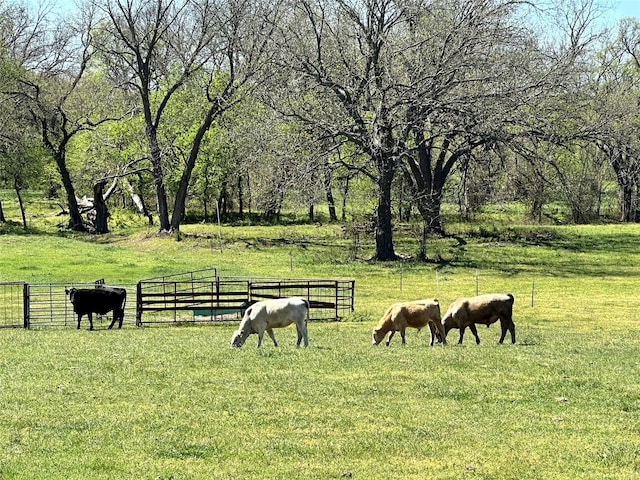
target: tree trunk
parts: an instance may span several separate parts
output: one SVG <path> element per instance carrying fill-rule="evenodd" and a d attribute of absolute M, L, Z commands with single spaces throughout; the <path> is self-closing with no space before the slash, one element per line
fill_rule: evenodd
<path fill-rule="evenodd" d="M 337 221 L 335 202 L 332 190 L 333 176 L 331 169 L 329 165 L 325 165 L 324 172 L 326 199 L 328 204 L 329 216 L 330 221 Z"/>
<path fill-rule="evenodd" d="M 395 160 L 391 155 L 381 155 L 381 158 L 376 162 L 378 166 L 378 201 L 376 209 L 375 248 L 374 259 L 382 261 L 396 260 L 397 258 L 394 250 L 392 230 L 392 219 L 391 196 L 392 185 L 395 168 L 394 164 Z"/>
<path fill-rule="evenodd" d="M 639 223 L 640 221 L 640 207 L 639 203 L 640 195 L 640 185 L 636 185 L 636 190 L 635 197 L 632 201 L 632 205 L 633 215 L 632 214 L 633 222 Z"/>
<path fill-rule="evenodd" d="M 228 217 L 229 205 L 229 196 L 228 191 L 227 184 L 226 180 L 222 182 L 218 200 L 219 210 L 219 214 L 221 218 L 225 219 Z"/>
<path fill-rule="evenodd" d="M 108 225 L 108 211 L 104 197 L 104 188 L 106 181 L 102 180 L 94 185 L 94 207 L 96 214 L 94 228 L 95 226 L 95 232 L 99 234 L 104 234 L 109 232 Z"/>
<path fill-rule="evenodd" d="M 238 209 L 239 217 L 242 221 L 244 218 L 244 210 L 243 189 L 243 181 L 242 183 L 243 178 L 241 174 L 239 175 L 238 176 Z"/>
<path fill-rule="evenodd" d="M 342 191 L 342 208 L 341 219 L 343 222 L 346 221 L 346 208 L 349 191 L 349 188 L 350 180 L 348 176 L 344 181 L 344 185 Z"/>
<path fill-rule="evenodd" d="M 631 180 L 629 175 L 624 167 L 624 157 L 619 152 L 610 162 L 615 173 L 619 191 L 620 221 L 625 222 L 629 222 L 633 221 L 633 183 Z"/>
<path fill-rule="evenodd" d="M 214 102 L 210 107 L 205 117 L 199 127 L 192 142 L 188 158 L 182 174 L 176 195 L 171 222 L 171 229 L 175 231 L 179 231 L 181 223 L 185 215 L 186 201 L 191 178 L 197 159 L 204 136 L 209 129 L 213 121 L 220 111 L 220 106 Z"/>
<path fill-rule="evenodd" d="M 87 232 L 80 213 L 74 188 L 66 164 L 64 153 L 54 152 L 54 156 L 61 178 L 64 187 L 66 192 L 70 218 L 69 224 L 69 228 L 76 231 Z"/>
<path fill-rule="evenodd" d="M 415 203 L 425 223 L 431 232 L 443 235 L 444 231 L 441 219 L 441 208 L 443 188 L 447 178 L 452 168 L 460 157 L 463 151 L 470 151 L 470 148 L 452 153 L 449 151 L 451 144 L 450 139 L 444 138 L 441 145 L 436 148 L 430 141 L 425 140 L 423 131 L 419 129 L 414 130 L 417 145 L 417 158 L 407 158 L 408 169 L 404 172 L 415 199 Z"/>
<path fill-rule="evenodd" d="M 152 172 L 156 196 L 160 232 L 168 232 L 172 229 L 169 220 L 168 205 L 162 165 L 162 155 L 158 142 L 156 129 L 147 125 L 147 136 L 152 166 Z"/>
<path fill-rule="evenodd" d="M 627 183 L 623 184 L 624 185 L 619 185 L 620 191 L 619 195 L 620 211 L 620 221 L 625 222 L 632 222 L 632 203 L 633 195 L 632 186 Z"/>
<path fill-rule="evenodd" d="M 24 230 L 27 230 L 27 226 L 26 215 L 23 200 L 21 194 L 21 190 L 18 185 L 15 185 L 15 191 L 18 199 L 23 225 Z"/>
<path fill-rule="evenodd" d="M 130 194 L 132 202 L 137 207 L 138 211 L 148 218 L 149 224 L 150 226 L 153 225 L 153 216 L 149 212 L 146 206 L 146 204 L 142 195 L 135 192 L 133 187 L 129 181 L 125 177 L 121 180 L 125 190 Z M 138 190 L 142 193 L 142 185 L 143 183 L 142 176 L 139 172 L 137 175 L 138 181 Z"/>

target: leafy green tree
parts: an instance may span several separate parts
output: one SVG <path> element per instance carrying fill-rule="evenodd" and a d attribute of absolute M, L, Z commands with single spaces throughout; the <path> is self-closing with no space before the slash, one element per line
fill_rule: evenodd
<path fill-rule="evenodd" d="M 30 138 L 23 136 L 10 138 L 5 132 L 0 140 L 0 183 L 4 183 L 15 191 L 19 206 L 24 230 L 28 228 L 26 210 L 22 193 L 25 189 L 37 187 L 40 183 L 44 165 L 48 158 L 47 154 L 38 143 L 37 138 Z"/>
<path fill-rule="evenodd" d="M 17 6 L 9 12 L 11 20 L 6 22 L 3 31 L 6 52 L 14 65 L 1 92 L 6 102 L 12 102 L 14 111 L 22 123 L 27 122 L 39 131 L 42 144 L 54 159 L 65 191 L 69 214 L 69 227 L 79 231 L 86 230 L 81 214 L 67 160 L 68 148 L 74 137 L 82 132 L 91 130 L 112 119 L 109 115 L 117 111 L 118 106 L 111 95 L 112 90 L 103 88 L 98 76 L 87 75 L 94 55 L 89 41 L 93 26 L 93 11 L 87 10 L 75 17 L 71 16 L 65 19 L 54 18 L 50 12 L 44 9 L 33 11 L 25 7 Z"/>
<path fill-rule="evenodd" d="M 260 65 L 264 62 L 271 31 L 275 22 L 271 2 L 169 0 L 149 1 L 92 0 L 103 16 L 95 42 L 115 82 L 137 94 L 144 119 L 145 132 L 155 187 L 160 231 L 178 230 L 183 219 L 191 178 L 203 140 L 216 118 L 242 100 L 259 82 Z M 200 117 L 195 130 L 190 120 L 184 127 L 191 132 L 188 154 L 181 168 L 171 220 L 167 195 L 165 172 L 168 162 L 176 160 L 169 158 L 168 147 L 161 140 L 167 108 L 177 91 L 191 83 L 197 86 Z"/>

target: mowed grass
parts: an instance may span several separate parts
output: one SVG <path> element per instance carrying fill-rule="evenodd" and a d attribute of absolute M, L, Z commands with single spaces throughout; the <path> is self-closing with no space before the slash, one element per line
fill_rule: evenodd
<path fill-rule="evenodd" d="M 0 330 L 0 479 L 75 479 L 339 478 L 494 479 L 638 478 L 640 474 L 640 335 L 638 327 L 637 292 L 640 275 L 640 226 L 460 228 L 455 237 L 430 242 L 427 253 L 435 262 L 424 264 L 410 260 L 385 264 L 363 261 L 372 245 L 363 243 L 358 260 L 352 261 L 352 244 L 336 226 L 244 227 L 218 227 L 186 226 L 182 241 L 141 232 L 100 237 L 0 234 L 0 281 L 89 281 L 104 277 L 111 283 L 130 283 L 142 278 L 216 266 L 225 275 L 350 278 L 356 279 L 356 311 L 343 323 L 311 323 L 309 349 L 294 349 L 295 331 L 292 327 L 275 332 L 281 347 L 275 348 L 267 338 L 259 351 L 252 336 L 241 350 L 227 348 L 236 323 L 89 331 L 85 329 Z M 474 294 L 510 290 L 515 296 L 516 345 L 498 345 L 499 327 L 479 328 L 480 346 L 468 331 L 463 346 L 456 345 L 458 331 L 451 331 L 448 346 L 429 347 L 429 333 L 409 331 L 405 347 L 395 337 L 390 347 L 371 347 L 370 332 L 390 302 L 436 296 L 444 309 L 458 296 Z M 412 239 L 398 240 L 398 249 L 411 255 Z"/>

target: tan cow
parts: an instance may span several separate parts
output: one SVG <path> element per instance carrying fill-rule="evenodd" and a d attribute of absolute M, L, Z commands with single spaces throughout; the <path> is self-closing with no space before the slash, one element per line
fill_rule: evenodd
<path fill-rule="evenodd" d="M 478 345 L 480 341 L 475 324 L 483 324 L 488 326 L 500 319 L 502 333 L 498 343 L 503 343 L 507 330 L 511 335 L 512 344 L 516 342 L 515 331 L 515 326 L 512 319 L 512 313 L 514 298 L 511 293 L 505 294 L 487 294 L 474 297 L 459 299 L 452 303 L 444 316 L 443 320 L 445 337 L 452 328 L 460 329 L 459 344 L 463 342 L 464 331 L 468 327 L 473 333 Z"/>
<path fill-rule="evenodd" d="M 405 335 L 405 331 L 408 326 L 419 330 L 429 324 L 431 335 L 431 341 L 430 345 L 433 345 L 436 335 L 441 342 L 446 343 L 445 334 L 441 319 L 439 303 L 437 299 L 428 299 L 394 304 L 385 312 L 378 325 L 372 332 L 372 344 L 377 345 L 382 342 L 388 332 L 391 332 L 385 345 L 389 346 L 390 342 L 396 331 L 399 331 L 402 339 L 402 343 L 406 344 Z"/>

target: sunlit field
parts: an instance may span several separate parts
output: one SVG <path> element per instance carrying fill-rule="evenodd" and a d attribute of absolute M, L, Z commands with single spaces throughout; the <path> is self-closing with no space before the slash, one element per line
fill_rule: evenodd
<path fill-rule="evenodd" d="M 414 260 L 417 247 L 411 235 L 398 235 L 396 247 L 406 260 L 390 263 L 370 262 L 371 239 L 362 242 L 354 260 L 352 240 L 336 225 L 243 226 L 186 225 L 180 238 L 158 235 L 141 226 L 99 237 L 34 231 L 26 236 L 15 227 L 0 229 L 0 281 L 55 282 L 105 280 L 128 285 L 144 278 L 216 266 L 223 275 L 356 279 L 355 311 L 341 322 L 309 324 L 310 347 L 296 349 L 294 327 L 274 332 L 281 346 L 275 348 L 266 336 L 261 350 L 252 336 L 241 350 L 228 348 L 235 322 L 106 330 L 103 326 L 93 333 L 84 328 L 0 329 L 0 479 L 148 478 L 153 479 L 263 478 L 568 479 L 637 478 L 640 474 L 640 340 L 636 296 L 640 277 L 640 225 L 538 226 L 483 222 L 451 225 L 453 236 L 428 242 L 426 264 Z M 479 328 L 480 346 L 468 332 L 463 345 L 457 345 L 458 331 L 452 330 L 446 346 L 429 347 L 429 333 L 409 331 L 405 347 L 396 336 L 389 347 L 371 347 L 371 331 L 390 302 L 437 296 L 444 310 L 455 298 L 477 293 L 513 292 L 517 343 L 498 345 L 499 325 Z"/>

